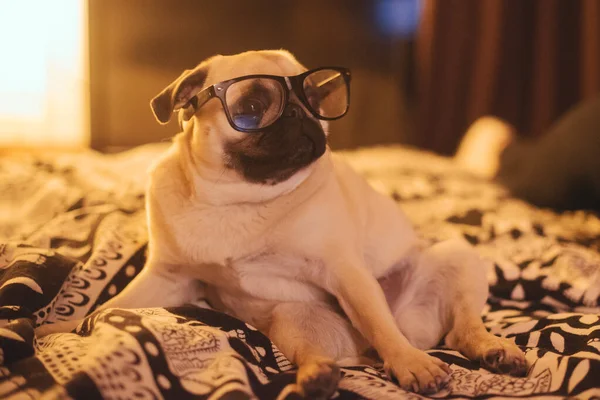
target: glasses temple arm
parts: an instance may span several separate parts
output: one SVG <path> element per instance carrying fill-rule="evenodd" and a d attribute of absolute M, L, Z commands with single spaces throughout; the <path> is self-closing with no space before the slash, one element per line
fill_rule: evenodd
<path fill-rule="evenodd" d="M 195 106 L 196 110 L 203 106 L 208 101 L 215 96 L 214 84 L 200 91 L 195 97 L 197 98 Z"/>
<path fill-rule="evenodd" d="M 215 96 L 215 94 L 213 86 L 209 86 L 199 92 L 194 96 L 186 103 L 178 109 L 186 109 L 190 107 L 193 107 L 194 112 L 204 105 L 210 99 Z"/>

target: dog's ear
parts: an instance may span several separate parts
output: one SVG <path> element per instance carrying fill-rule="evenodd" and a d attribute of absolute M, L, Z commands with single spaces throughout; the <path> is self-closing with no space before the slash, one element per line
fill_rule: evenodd
<path fill-rule="evenodd" d="M 203 62 L 192 70 L 186 70 L 174 81 L 170 84 L 151 100 L 150 104 L 155 117 L 159 123 L 164 124 L 168 123 L 174 111 L 179 109 L 186 105 L 202 88 L 208 74 L 208 62 Z"/>

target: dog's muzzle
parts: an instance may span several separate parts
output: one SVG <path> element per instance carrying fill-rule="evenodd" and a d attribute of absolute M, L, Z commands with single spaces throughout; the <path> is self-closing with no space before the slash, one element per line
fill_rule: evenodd
<path fill-rule="evenodd" d="M 313 149 L 312 153 L 313 159 L 319 158 L 326 151 L 326 138 L 321 126 L 318 122 L 307 116 L 303 108 L 297 104 L 289 102 L 286 106 L 281 117 L 282 118 L 287 119 L 287 124 L 294 123 L 288 119 L 294 119 L 297 120 L 297 129 L 311 141 Z"/>

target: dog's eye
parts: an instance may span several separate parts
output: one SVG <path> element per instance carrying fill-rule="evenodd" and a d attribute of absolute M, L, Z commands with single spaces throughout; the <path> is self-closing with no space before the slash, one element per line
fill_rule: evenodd
<path fill-rule="evenodd" d="M 306 97 L 309 103 L 313 109 L 318 111 L 320 106 L 320 105 L 323 95 L 317 88 L 308 86 L 310 87 L 308 87 L 304 89 Z"/>
<path fill-rule="evenodd" d="M 257 98 L 249 98 L 241 102 L 242 113 L 249 114 L 263 114 L 266 109 L 265 105 Z"/>
<path fill-rule="evenodd" d="M 255 129 L 260 127 L 261 120 L 267 109 L 267 107 L 259 98 L 245 98 L 238 102 L 235 110 L 232 116 L 235 124 L 239 127 L 245 129 Z"/>

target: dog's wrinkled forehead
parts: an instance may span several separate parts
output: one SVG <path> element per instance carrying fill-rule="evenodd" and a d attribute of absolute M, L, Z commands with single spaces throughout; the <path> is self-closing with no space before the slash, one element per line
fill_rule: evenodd
<path fill-rule="evenodd" d="M 222 56 L 215 59 L 211 64 L 206 83 L 208 85 L 235 78 L 242 76 L 260 74 L 283 76 L 292 76 L 300 74 L 306 70 L 289 52 L 285 51 L 254 51 L 228 56 Z"/>

